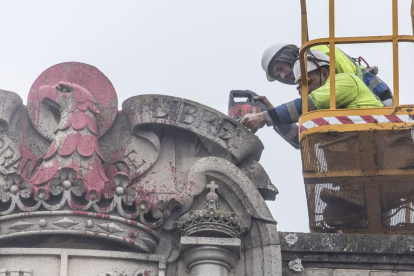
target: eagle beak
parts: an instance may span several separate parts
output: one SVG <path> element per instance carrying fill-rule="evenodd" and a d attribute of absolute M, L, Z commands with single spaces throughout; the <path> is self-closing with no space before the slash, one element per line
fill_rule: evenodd
<path fill-rule="evenodd" d="M 58 92 L 56 87 L 52 86 L 48 86 L 44 85 L 45 86 L 41 86 L 39 90 L 39 94 L 40 102 L 42 102 L 55 109 L 60 110 L 61 110 L 61 107 L 57 101 L 58 101 Z"/>

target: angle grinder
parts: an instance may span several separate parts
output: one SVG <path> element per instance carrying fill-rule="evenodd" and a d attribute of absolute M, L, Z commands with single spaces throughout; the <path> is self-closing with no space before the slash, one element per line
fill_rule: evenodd
<path fill-rule="evenodd" d="M 239 121 L 247 114 L 254 114 L 262 112 L 268 108 L 261 102 L 254 99 L 257 94 L 251 91 L 247 90 L 232 90 L 229 95 L 228 116 L 238 121 Z M 235 101 L 241 98 L 246 99 L 245 101 Z M 255 129 L 251 132 L 255 133 L 259 129 Z"/>

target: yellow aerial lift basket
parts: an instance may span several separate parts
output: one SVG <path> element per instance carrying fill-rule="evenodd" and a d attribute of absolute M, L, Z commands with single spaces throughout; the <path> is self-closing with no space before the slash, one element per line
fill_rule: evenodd
<path fill-rule="evenodd" d="M 354 109 L 336 109 L 335 96 L 335 70 L 330 70 L 330 84 L 331 90 L 330 109 L 308 112 L 307 77 L 302 78 L 303 115 L 299 118 L 300 136 L 300 144 L 303 167 L 303 173 L 306 189 L 311 232 L 336 232 L 340 230 L 345 233 L 414 234 L 414 106 L 399 105 L 398 42 L 414 42 L 414 35 L 398 35 L 398 0 L 392 0 L 393 34 L 385 36 L 353 37 L 335 37 L 334 0 L 329 0 L 329 38 L 308 41 L 306 6 L 305 0 L 301 0 L 302 16 L 302 45 L 299 55 L 302 76 L 306 76 L 305 51 L 316 45 L 326 44 L 330 46 L 330 63 L 335 64 L 335 44 L 391 42 L 393 46 L 394 107 Z M 411 14 L 414 15 L 414 7 L 412 3 Z"/>

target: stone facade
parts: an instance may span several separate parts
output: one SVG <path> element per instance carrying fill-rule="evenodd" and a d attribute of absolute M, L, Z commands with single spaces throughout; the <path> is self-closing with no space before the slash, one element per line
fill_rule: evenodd
<path fill-rule="evenodd" d="M 259 161 L 263 146 L 257 137 L 237 122 L 209 107 L 184 99 L 161 95 L 141 95 L 127 99 L 119 112 L 117 95 L 111 82 L 95 67 L 83 63 L 69 62 L 50 67 L 37 78 L 31 88 L 26 107 L 16 93 L 0 90 L 0 275 L 67 276 L 231 275 L 281 275 L 281 249 L 275 221 L 269 211 L 264 200 L 274 200 L 277 192 Z"/>
<path fill-rule="evenodd" d="M 259 162 L 263 146 L 257 137 L 237 122 L 209 107 L 184 99 L 162 95 L 139 95 L 125 100 L 119 112 L 117 95 L 110 81 L 95 67 L 81 63 L 69 62 L 52 66 L 41 74 L 30 89 L 27 107 L 16 93 L 0 90 L 0 276 L 187 276 L 226 276 L 259 275 L 357 276 L 414 275 L 414 240 L 411 236 L 279 233 L 264 200 L 275 200 L 277 191 Z"/>
<path fill-rule="evenodd" d="M 281 241 L 283 270 L 283 275 L 303 275 L 340 276 L 344 275 L 351 276 L 357 275 L 366 276 L 403 276 L 414 275 L 414 237 L 406 235 L 380 235 L 358 234 L 350 234 L 288 233 L 280 232 L 279 237 Z"/>

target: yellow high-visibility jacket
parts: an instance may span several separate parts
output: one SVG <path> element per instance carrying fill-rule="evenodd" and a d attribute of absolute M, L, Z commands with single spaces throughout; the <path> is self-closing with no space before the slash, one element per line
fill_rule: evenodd
<path fill-rule="evenodd" d="M 347 73 L 340 73 L 335 75 L 335 82 L 336 108 L 374 108 L 383 107 L 383 103 L 375 96 L 363 82 L 363 81 L 353 74 Z M 264 115 L 267 121 L 271 120 L 273 125 L 277 126 L 297 123 L 299 118 L 302 114 L 302 98 L 298 98 L 293 101 L 286 103 L 264 112 Z M 330 109 L 330 78 L 328 78 L 325 83 L 325 84 L 311 92 L 308 97 L 309 102 L 308 107 L 310 112 L 311 110 Z"/>
<path fill-rule="evenodd" d="M 382 103 L 369 89 L 363 82 L 363 81 L 354 75 L 349 73 L 340 73 L 335 75 L 335 91 L 337 108 L 366 108 L 383 107 Z M 330 109 L 330 78 L 328 78 L 323 86 L 311 92 L 309 96 L 315 105 L 316 109 Z"/>
<path fill-rule="evenodd" d="M 339 49 L 335 47 L 335 72 L 336 74 L 341 73 L 350 73 L 358 76 L 362 81 L 363 77 L 362 71 L 360 66 L 355 63 L 357 62 L 352 62 L 349 57 L 348 57 Z M 326 55 L 330 56 L 330 49 L 329 45 L 318 45 L 313 47 L 312 46 L 311 50 L 317 50 L 326 54 Z"/>

